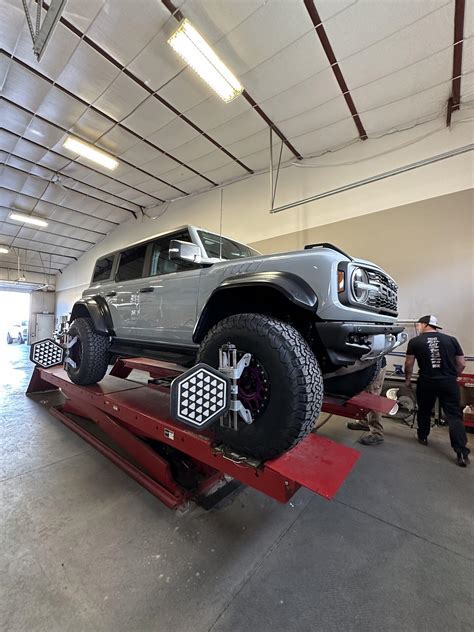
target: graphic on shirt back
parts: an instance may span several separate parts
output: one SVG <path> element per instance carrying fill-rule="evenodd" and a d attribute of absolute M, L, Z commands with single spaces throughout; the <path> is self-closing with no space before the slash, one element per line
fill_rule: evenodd
<path fill-rule="evenodd" d="M 430 357 L 431 367 L 434 369 L 441 368 L 441 358 L 439 346 L 439 341 L 437 337 L 431 337 L 427 340 Z"/>

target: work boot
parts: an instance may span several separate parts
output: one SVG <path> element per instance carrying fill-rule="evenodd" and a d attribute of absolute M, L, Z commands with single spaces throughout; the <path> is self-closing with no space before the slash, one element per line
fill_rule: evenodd
<path fill-rule="evenodd" d="M 368 434 L 370 435 L 366 435 L 362 436 L 359 440 L 359 443 L 370 446 L 377 445 L 383 442 L 385 440 L 382 436 L 374 434 Z"/>
<path fill-rule="evenodd" d="M 458 453 L 457 456 L 457 462 L 458 466 L 462 467 L 466 467 L 470 461 L 469 457 L 466 455 L 461 454 L 463 453 Z"/>
<path fill-rule="evenodd" d="M 347 428 L 351 430 L 362 431 L 369 431 L 369 426 L 367 423 L 359 422 L 348 422 L 347 424 Z"/>

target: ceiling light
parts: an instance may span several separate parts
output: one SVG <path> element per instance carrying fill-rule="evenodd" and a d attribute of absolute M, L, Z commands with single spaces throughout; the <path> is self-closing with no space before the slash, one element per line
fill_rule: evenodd
<path fill-rule="evenodd" d="M 65 148 L 78 154 L 108 169 L 113 170 L 118 166 L 119 162 L 106 153 L 99 150 L 92 146 L 73 137 L 69 136 L 64 143 Z"/>
<path fill-rule="evenodd" d="M 5 245 L 0 245 L 0 254 L 8 254 L 9 252 L 9 247 Z"/>
<path fill-rule="evenodd" d="M 169 38 L 168 42 L 171 46 L 186 62 L 225 102 L 231 101 L 243 91 L 243 87 L 238 80 L 219 58 L 203 38 L 186 18 L 181 23 L 175 33 Z"/>
<path fill-rule="evenodd" d="M 44 227 L 48 226 L 48 222 L 38 217 L 33 216 L 26 214 L 18 212 L 13 212 L 8 216 L 13 220 L 37 226 Z"/>

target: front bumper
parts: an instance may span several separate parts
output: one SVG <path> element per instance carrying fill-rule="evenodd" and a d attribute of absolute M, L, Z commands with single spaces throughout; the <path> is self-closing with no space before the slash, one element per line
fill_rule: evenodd
<path fill-rule="evenodd" d="M 354 323 L 342 322 L 324 322 L 316 324 L 316 328 L 322 343 L 328 354 L 330 361 L 337 366 L 345 366 L 354 364 L 358 361 L 372 361 L 384 355 L 405 342 L 408 336 L 403 333 L 404 327 L 396 325 Z"/>

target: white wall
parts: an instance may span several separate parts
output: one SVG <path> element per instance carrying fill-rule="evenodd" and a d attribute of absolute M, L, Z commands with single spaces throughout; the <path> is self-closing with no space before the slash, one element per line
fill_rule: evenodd
<path fill-rule="evenodd" d="M 222 225 L 224 234 L 249 243 L 391 208 L 473 187 L 472 152 L 465 154 L 359 188 L 276 214 L 269 215 L 269 173 L 254 176 L 227 186 L 223 189 L 223 208 Z M 307 160 L 302 164 L 317 163 L 325 167 L 313 169 L 291 166 L 280 171 L 276 206 L 300 199 L 459 147 L 473 142 L 473 126 L 469 123 L 458 123 L 446 130 L 438 120 L 410 130 L 375 140 L 369 140 L 315 160 Z M 188 223 L 219 232 L 220 220 L 220 190 L 215 190 L 182 199 L 148 213 L 163 214 L 157 219 L 133 219 L 118 227 L 101 242 L 68 267 L 57 279 L 58 300 L 56 313 L 67 313 L 72 303 L 89 282 L 95 260 L 103 254 L 131 243 Z M 372 156 L 376 157 L 345 166 L 332 166 L 341 162 L 359 161 Z"/>

